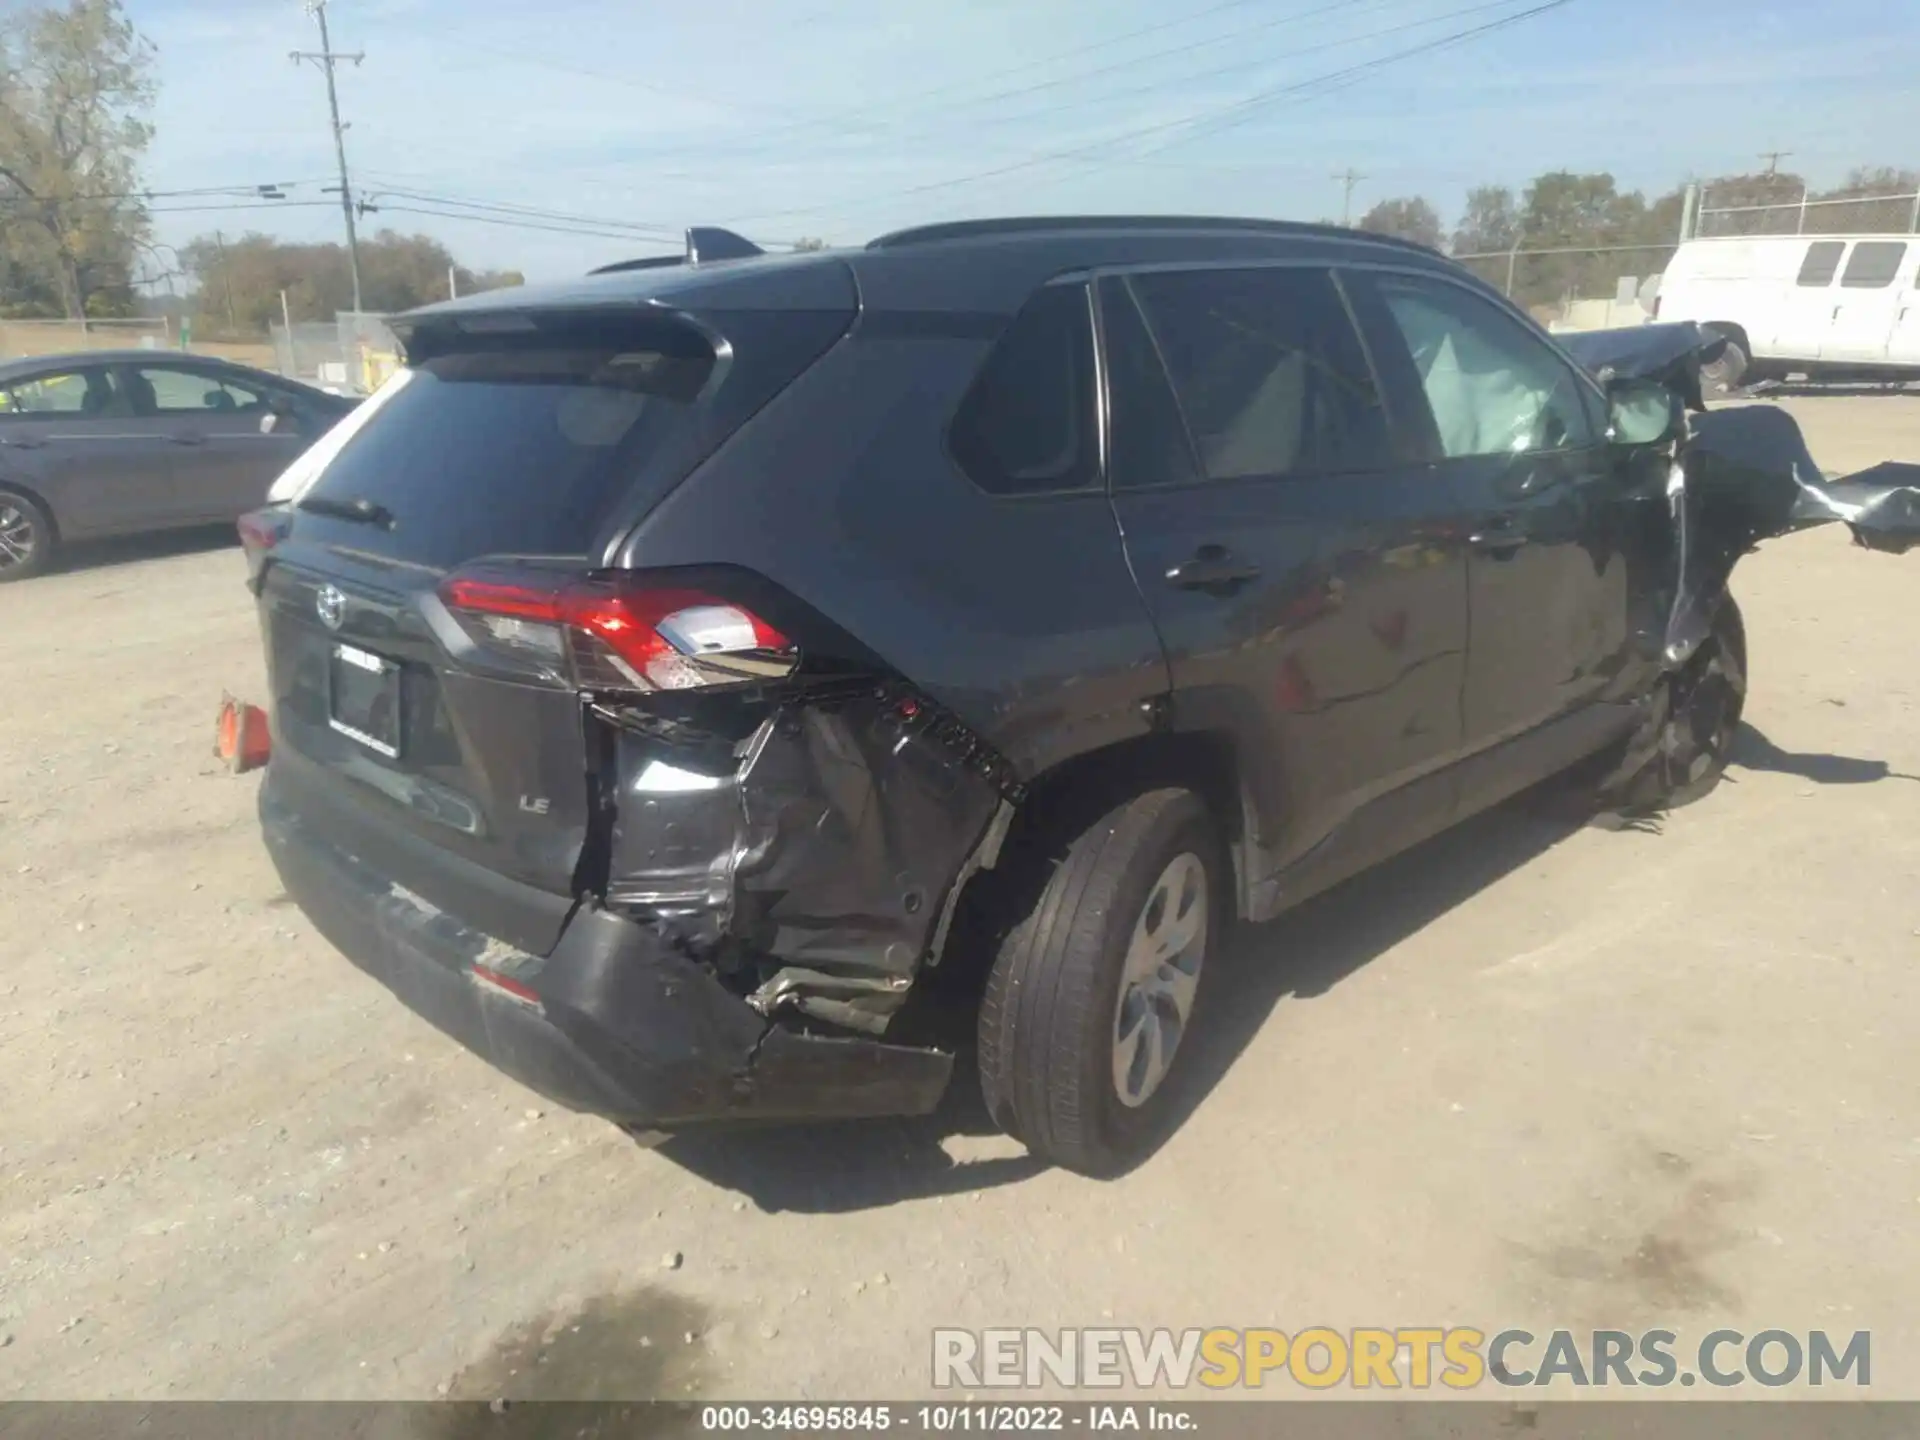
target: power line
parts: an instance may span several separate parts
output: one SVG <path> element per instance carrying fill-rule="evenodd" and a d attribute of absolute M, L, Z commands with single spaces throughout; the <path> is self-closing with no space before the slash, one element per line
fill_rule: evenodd
<path fill-rule="evenodd" d="M 290 57 L 296 62 L 311 61 L 324 72 L 339 175 L 339 193 L 346 233 L 354 312 L 362 311 L 362 294 L 353 200 L 344 145 L 344 126 L 340 119 L 335 73 L 338 61 L 350 61 L 357 66 L 364 61 L 364 52 L 345 53 L 332 51 L 326 16 L 326 0 L 306 0 L 308 11 L 317 19 L 322 49 L 317 52 L 293 51 Z"/>
<path fill-rule="evenodd" d="M 720 223 L 732 224 L 750 220 L 867 208 L 874 204 L 978 182 L 1040 166 L 1091 156 L 1134 140 L 1185 130 L 1193 132 L 1159 146 L 1160 151 L 1204 133 L 1213 133 L 1243 123 L 1280 101 L 1323 87 L 1336 89 L 1374 70 L 1414 57 L 1458 45 L 1567 5 L 1574 0 L 1549 0 L 1522 11 L 1306 80 L 1256 93 L 1242 100 L 1206 109 L 1172 120 L 1134 128 L 1085 145 L 1033 155 L 992 169 L 918 185 L 838 205 L 828 204 L 760 212 Z"/>
<path fill-rule="evenodd" d="M 633 231 L 559 224 L 412 205 L 380 205 L 380 210 L 458 220 L 591 238 L 615 239 L 631 241 L 640 239 L 659 240 L 665 238 L 637 234 Z"/>
<path fill-rule="evenodd" d="M 433 205 L 466 209 L 500 215 L 640 232 L 655 232 L 664 238 L 677 240 L 681 238 L 681 228 L 665 222 L 634 221 L 603 216 L 594 216 L 503 202 L 489 201 L 398 186 L 388 186 L 376 191 L 363 192 L 372 200 L 378 202 L 389 196 Z"/>

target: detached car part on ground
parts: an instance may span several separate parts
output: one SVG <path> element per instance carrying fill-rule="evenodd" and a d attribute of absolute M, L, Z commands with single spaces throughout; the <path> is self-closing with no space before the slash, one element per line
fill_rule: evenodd
<path fill-rule="evenodd" d="M 1352 477 L 1288 477 L 1272 575 L 1241 556 L 1259 537 L 1230 529 L 1170 566 L 1151 547 L 1192 542 L 1185 497 L 1237 494 L 1230 487 L 1113 489 L 1165 378 L 1119 364 L 1140 301 L 1127 277 L 1086 279 L 1096 267 L 1281 261 L 1327 317 L 1384 340 L 1374 273 L 1487 309 L 1548 353 L 1538 329 L 1437 255 L 1339 230 L 1212 221 L 1043 221 L 933 228 L 852 253 L 712 263 L 739 248 L 691 244 L 688 264 L 433 307 L 399 323 L 411 367 L 327 437 L 242 526 L 269 659 L 274 743 L 260 804 L 265 840 L 290 893 L 326 937 L 434 1024 L 556 1101 L 644 1130 L 708 1121 L 925 1113 L 937 1104 L 955 1065 L 945 1000 L 976 1000 L 980 1074 L 991 1114 L 1049 1160 L 1104 1173 L 1137 1158 L 1173 1116 L 1166 1079 L 1193 1014 L 1204 963 L 1237 917 L 1260 920 L 1578 758 L 1620 745 L 1612 790 L 1646 807 L 1718 771 L 1744 682 L 1709 695 L 1743 645 L 1724 585 L 1738 553 L 1827 507 L 1891 549 L 1915 531 L 1911 501 L 1880 477 L 1822 489 L 1756 411 L 1694 416 L 1702 336 L 1673 326 L 1580 342 L 1613 386 L 1623 503 L 1633 534 L 1610 539 L 1609 588 L 1659 611 L 1652 636 L 1624 634 L 1594 704 L 1474 757 L 1427 727 L 1461 715 L 1468 554 L 1497 582 L 1524 534 L 1472 532 L 1419 481 L 1433 432 L 1400 433 L 1381 512 L 1350 516 Z M 1423 404 L 1406 358 L 1377 380 L 1404 405 Z"/>

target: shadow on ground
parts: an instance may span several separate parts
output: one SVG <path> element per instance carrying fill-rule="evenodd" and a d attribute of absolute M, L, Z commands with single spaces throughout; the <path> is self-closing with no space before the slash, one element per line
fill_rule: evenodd
<path fill-rule="evenodd" d="M 1743 769 L 1795 776 L 1817 784 L 1840 785 L 1870 783 L 1885 779 L 1920 780 L 1920 776 L 1894 771 L 1885 761 L 1844 756 L 1821 752 L 1793 752 L 1782 750 L 1751 724 L 1742 724 L 1735 737 L 1729 763 Z"/>
<path fill-rule="evenodd" d="M 83 541 L 62 545 L 53 557 L 50 574 L 87 572 L 134 561 L 200 553 L 237 546 L 235 530 L 231 524 L 218 524 L 101 540 Z"/>
<path fill-rule="evenodd" d="M 1482 815 L 1307 903 L 1271 924 L 1242 929 L 1219 961 L 1203 996 L 1204 1016 L 1193 1034 L 1194 1051 L 1174 1079 L 1169 1134 L 1204 1102 L 1281 1001 L 1317 998 L 1385 951 L 1574 832 L 1581 821 L 1523 802 Z M 973 1055 L 961 1053 L 940 1109 L 919 1119 L 747 1130 L 688 1131 L 663 1143 L 661 1154 L 713 1183 L 737 1191 L 764 1210 L 839 1213 L 1020 1182 L 1046 1168 L 1010 1142 L 968 1139 L 998 1134 L 982 1102 Z M 1006 1153 L 968 1159 L 966 1151 L 1003 1146 Z"/>

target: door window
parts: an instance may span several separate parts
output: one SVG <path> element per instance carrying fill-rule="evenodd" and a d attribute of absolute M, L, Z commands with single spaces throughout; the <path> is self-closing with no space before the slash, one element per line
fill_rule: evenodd
<path fill-rule="evenodd" d="M 202 372 L 163 366 L 151 366 L 135 369 L 134 390 L 142 412 L 163 415 L 225 413 L 263 413 L 267 407 L 260 392 Z"/>
<path fill-rule="evenodd" d="M 1397 275 L 1379 279 L 1379 293 L 1413 360 L 1436 425 L 1443 455 L 1450 458 L 1574 450 L 1598 444 L 1599 430 L 1575 372 L 1537 335 L 1490 303 L 1453 284 Z"/>
<path fill-rule="evenodd" d="M 1098 482 L 1093 344 L 1086 288 L 1078 285 L 1054 285 L 1041 289 L 1012 321 L 959 407 L 949 438 L 955 459 L 979 487 L 997 495 L 1026 495 L 1088 489 Z"/>
<path fill-rule="evenodd" d="M 1121 309 L 1114 369 L 1116 384 L 1162 367 L 1172 385 L 1202 476 L 1209 481 L 1345 472 L 1379 467 L 1391 461 L 1391 435 L 1381 400 L 1357 335 L 1328 271 L 1301 268 L 1144 273 L 1127 280 L 1147 325 L 1136 331 Z M 1127 422 L 1162 435 L 1155 446 L 1170 450 L 1167 420 L 1144 413 Z M 1155 355 L 1124 353 L 1149 335 Z M 1126 396 L 1115 396 L 1116 421 L 1128 407 Z M 1122 435 L 1116 431 L 1115 463 L 1122 466 Z M 1116 470 L 1116 487 L 1127 477 Z"/>
<path fill-rule="evenodd" d="M 1818 241 L 1810 245 L 1796 282 L 1803 287 L 1823 288 L 1830 285 L 1838 269 L 1846 244 L 1840 241 Z"/>
<path fill-rule="evenodd" d="M 1841 288 L 1864 289 L 1888 288 L 1897 276 L 1908 248 L 1904 242 L 1863 242 L 1855 243 L 1841 279 Z"/>
<path fill-rule="evenodd" d="M 80 419 L 125 413 L 122 389 L 112 372 L 104 368 L 89 367 L 37 376 L 8 385 L 0 385 L 0 421 L 49 417 Z"/>

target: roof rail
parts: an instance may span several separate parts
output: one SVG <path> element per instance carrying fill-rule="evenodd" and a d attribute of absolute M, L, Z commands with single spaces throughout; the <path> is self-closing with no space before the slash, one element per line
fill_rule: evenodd
<path fill-rule="evenodd" d="M 763 249 L 744 237 L 720 227 L 690 227 L 686 232 L 684 254 L 641 258 L 613 263 L 590 271 L 591 276 L 716 261 L 757 257 L 765 253 Z"/>
<path fill-rule="evenodd" d="M 1041 234 L 1055 232 L 1194 231 L 1356 239 L 1414 248 L 1430 254 L 1429 248 L 1412 241 L 1332 225 L 1265 219 L 1174 215 L 1091 216 L 1029 216 L 947 222 L 894 231 L 868 242 L 870 251 L 944 241 Z"/>

